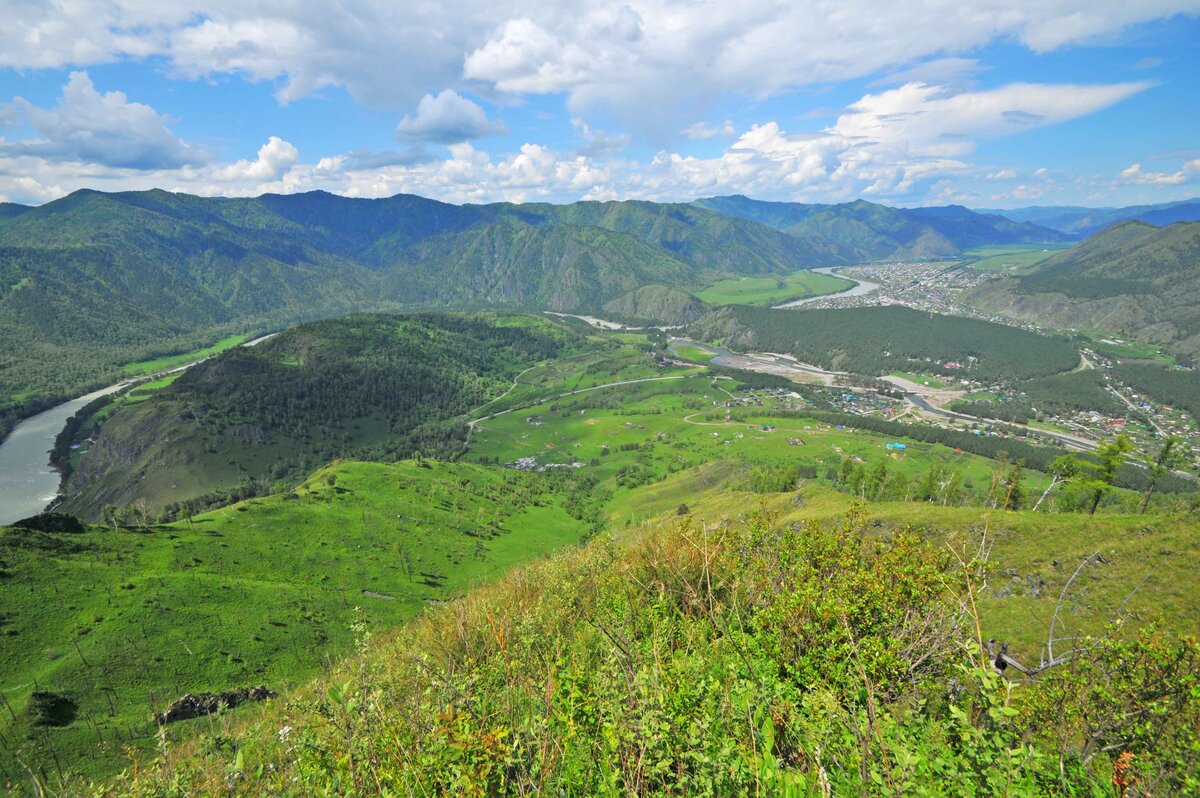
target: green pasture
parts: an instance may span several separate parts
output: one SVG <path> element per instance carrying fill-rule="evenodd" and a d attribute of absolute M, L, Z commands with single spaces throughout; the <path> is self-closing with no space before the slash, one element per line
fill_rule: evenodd
<path fill-rule="evenodd" d="M 814 296 L 836 293 L 852 287 L 852 281 L 803 269 L 786 276 L 743 277 L 720 280 L 711 284 L 695 295 L 709 304 L 744 304 L 757 305 L 778 304 Z"/>

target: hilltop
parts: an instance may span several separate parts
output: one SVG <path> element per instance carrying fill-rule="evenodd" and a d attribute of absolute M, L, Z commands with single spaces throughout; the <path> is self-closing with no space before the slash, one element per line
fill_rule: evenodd
<path fill-rule="evenodd" d="M 418 452 L 449 459 L 461 451 L 467 431 L 463 418 L 469 410 L 506 391 L 515 375 L 533 363 L 561 355 L 582 340 L 565 325 L 540 317 L 481 313 L 358 316 L 297 326 L 252 348 L 235 348 L 195 366 L 145 398 L 92 408 L 82 428 L 99 427 L 68 481 L 63 509 L 89 519 L 99 519 L 104 505 L 136 506 L 155 516 L 188 500 L 205 506 L 272 491 L 335 458 L 353 456 L 392 459 Z"/>
<path fill-rule="evenodd" d="M 1065 251 L 1037 263 L 1027 275 L 989 282 L 965 296 L 965 300 L 983 310 L 1048 326 L 1121 334 L 1146 341 L 1166 343 L 1190 358 L 1200 355 L 1200 223 L 1176 223 L 1163 228 L 1134 220 L 1114 225 Z"/>

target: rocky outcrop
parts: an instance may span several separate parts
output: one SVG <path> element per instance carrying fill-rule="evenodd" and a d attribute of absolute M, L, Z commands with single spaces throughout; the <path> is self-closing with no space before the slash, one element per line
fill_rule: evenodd
<path fill-rule="evenodd" d="M 160 725 L 181 721 L 216 713 L 224 709 L 231 709 L 246 703 L 264 701 L 276 697 L 276 692 L 262 685 L 254 687 L 248 687 L 226 690 L 216 694 L 211 693 L 187 694 L 173 702 L 162 712 L 154 715 L 154 720 Z"/>

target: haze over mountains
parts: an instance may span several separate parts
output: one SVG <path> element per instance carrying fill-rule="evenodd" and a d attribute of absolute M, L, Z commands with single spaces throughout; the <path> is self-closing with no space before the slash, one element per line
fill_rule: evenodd
<path fill-rule="evenodd" d="M 981 214 L 998 214 L 1017 222 L 1029 222 L 1075 236 L 1087 236 L 1115 223 L 1126 220 L 1137 220 L 1160 226 L 1182 221 L 1200 221 L 1200 198 L 1146 205 L 1105 208 L 1097 208 L 1077 206 L 1034 206 L 1005 210 L 978 209 Z"/>
<path fill-rule="evenodd" d="M 836 245 L 838 254 L 849 262 L 889 259 L 920 259 L 952 256 L 966 249 L 983 245 L 1069 241 L 1071 236 L 1030 222 L 1016 222 L 999 215 L 978 213 L 961 206 L 917 208 L 894 208 L 861 200 L 833 205 L 758 201 L 739 195 L 699 199 L 693 204 L 733 216 L 759 222 L 799 238 L 828 241 Z"/>

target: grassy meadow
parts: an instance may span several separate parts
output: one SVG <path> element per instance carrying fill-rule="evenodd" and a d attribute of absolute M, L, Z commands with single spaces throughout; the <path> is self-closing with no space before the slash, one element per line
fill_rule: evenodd
<path fill-rule="evenodd" d="M 126 364 L 122 367 L 125 374 L 132 376 L 148 375 L 167 370 L 214 355 L 243 343 L 250 337 L 246 334 L 236 334 L 227 336 L 208 346 L 184 353 L 159 357 Z"/>
<path fill-rule="evenodd" d="M 716 305 L 732 304 L 771 305 L 846 290 L 854 285 L 851 281 L 829 275 L 803 270 L 786 276 L 776 277 L 745 277 L 725 279 L 713 283 L 696 293 L 697 297 L 708 303 Z"/>
<path fill-rule="evenodd" d="M 282 692 L 311 678 L 350 647 L 357 607 L 371 624 L 385 628 L 408 620 L 430 602 L 449 600 L 521 562 L 583 539 L 589 526 L 578 517 L 587 500 L 561 478 L 439 462 L 382 464 L 346 462 L 320 470 L 293 493 L 248 501 L 169 525 L 117 530 L 95 527 L 83 534 L 49 534 L 12 530 L 0 533 L 0 640 L 0 690 L 13 713 L 0 717 L 6 747 L 0 759 L 0 780 L 19 778 L 17 755 L 68 775 L 103 776 L 123 765 L 126 747 L 146 750 L 156 743 L 150 715 L 183 694 L 262 684 Z M 35 688 L 66 695 L 77 706 L 74 723 L 64 728 L 34 726 L 27 705 Z"/>
<path fill-rule="evenodd" d="M 967 250 L 962 253 L 964 265 L 974 270 L 1014 274 L 1026 273 L 1033 266 L 1059 251 L 1069 248 L 1069 244 L 1052 242 L 1039 244 L 1015 244 L 982 246 Z"/>

